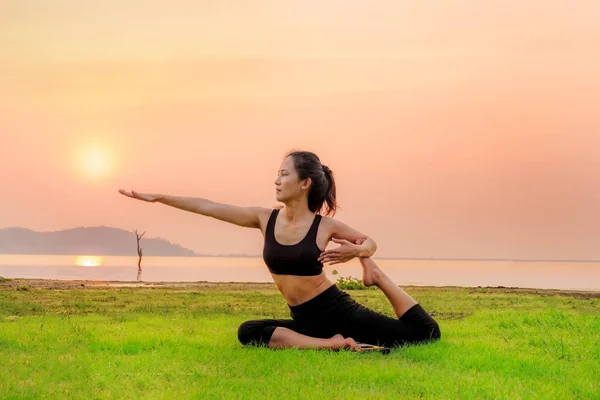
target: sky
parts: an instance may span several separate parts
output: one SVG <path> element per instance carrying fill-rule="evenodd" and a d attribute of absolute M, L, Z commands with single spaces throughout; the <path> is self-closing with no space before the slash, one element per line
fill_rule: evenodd
<path fill-rule="evenodd" d="M 0 10 L 0 228 L 17 226 L 43 231 L 102 225 L 147 232 L 147 237 L 162 237 L 201 253 L 262 253 L 261 233 L 159 204 L 144 203 L 119 195 L 118 189 L 204 198 L 237 205 L 275 206 L 274 182 L 283 154 L 295 148 L 313 151 L 334 171 L 341 208 L 335 216 L 378 242 L 378 257 L 491 258 L 600 260 L 600 23 L 600 1 L 555 1 L 440 1 L 432 3 L 387 1 L 180 1 L 2 0 Z"/>

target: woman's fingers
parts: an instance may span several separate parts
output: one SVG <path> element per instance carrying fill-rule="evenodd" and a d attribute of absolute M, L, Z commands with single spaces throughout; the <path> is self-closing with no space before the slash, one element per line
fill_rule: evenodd
<path fill-rule="evenodd" d="M 353 258 L 355 258 L 351 255 L 347 254 L 331 254 L 329 255 L 323 256 L 318 258 L 318 261 L 324 264 L 324 263 L 333 262 L 344 262 L 348 261 Z"/>
<path fill-rule="evenodd" d="M 326 251 L 322 253 L 321 254 L 319 257 L 319 261 L 321 261 L 327 258 L 334 258 L 340 256 L 338 255 L 340 254 L 335 251 Z"/>
<path fill-rule="evenodd" d="M 131 191 L 132 192 L 128 192 L 122 189 L 118 191 L 120 192 L 120 193 L 129 197 L 133 198 L 137 197 L 135 195 L 135 192 Z"/>
<path fill-rule="evenodd" d="M 339 260 L 340 258 L 339 256 L 333 255 L 330 255 L 322 257 L 319 258 L 319 262 L 325 263 L 326 262 L 334 261 L 335 260 Z"/>
<path fill-rule="evenodd" d="M 360 351 L 360 347 L 353 338 L 348 337 L 347 339 L 346 337 L 346 346 L 350 348 L 354 351 Z"/>
<path fill-rule="evenodd" d="M 339 252 L 335 249 L 331 249 L 333 250 L 328 250 L 324 251 L 319 255 L 323 256 L 326 256 L 332 254 L 336 254 Z"/>
<path fill-rule="evenodd" d="M 149 201 L 152 200 L 142 194 L 138 193 L 137 192 L 133 190 L 130 192 L 128 192 L 122 189 L 120 189 L 119 192 L 124 195 L 128 197 L 140 200 L 147 201 Z"/>
<path fill-rule="evenodd" d="M 349 259 L 335 258 L 330 258 L 332 259 L 327 259 L 323 261 L 319 261 L 323 264 L 327 264 L 332 265 L 347 262 L 348 260 Z"/>

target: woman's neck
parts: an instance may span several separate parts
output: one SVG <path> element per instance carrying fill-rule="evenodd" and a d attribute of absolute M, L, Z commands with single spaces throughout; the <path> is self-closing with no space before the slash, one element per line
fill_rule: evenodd
<path fill-rule="evenodd" d="M 286 203 L 283 209 L 283 213 L 285 214 L 285 218 L 291 223 L 295 223 L 304 219 L 308 216 L 313 214 L 309 209 L 306 199 L 300 199 L 302 200 L 293 201 Z"/>

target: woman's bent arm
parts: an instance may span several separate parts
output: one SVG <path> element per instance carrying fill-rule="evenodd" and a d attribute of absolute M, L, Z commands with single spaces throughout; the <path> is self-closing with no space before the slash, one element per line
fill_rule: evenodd
<path fill-rule="evenodd" d="M 375 252 L 377 248 L 377 244 L 373 239 L 354 229 L 339 220 L 331 220 L 333 226 L 331 234 L 333 238 L 346 240 L 353 244 L 360 238 L 362 243 L 358 246 L 359 250 L 356 256 L 361 257 L 371 257 Z"/>

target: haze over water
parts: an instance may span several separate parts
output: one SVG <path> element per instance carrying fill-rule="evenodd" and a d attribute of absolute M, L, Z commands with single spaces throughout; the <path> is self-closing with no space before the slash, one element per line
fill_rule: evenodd
<path fill-rule="evenodd" d="M 550 289 L 600 290 L 600 262 L 559 262 L 471 261 L 439 260 L 396 260 L 383 259 L 375 261 L 399 285 L 464 286 L 499 286 Z M 221 282 L 272 282 L 272 278 L 261 258 L 143 257 L 143 280 L 147 282 L 194 282 L 198 281 Z M 27 278 L 135 281 L 137 272 L 137 257 L 102 257 L 103 266 L 87 267 L 73 265 L 78 256 L 46 256 L 0 255 L 0 276 L 12 278 Z M 331 280 L 337 279 L 331 273 L 334 269 L 344 276 L 361 277 L 361 266 L 355 259 L 348 263 L 324 267 Z"/>

